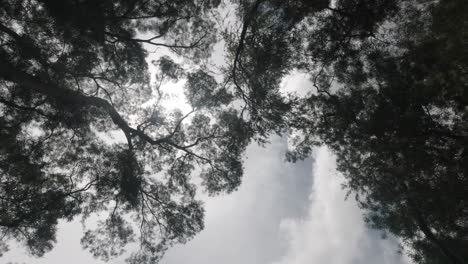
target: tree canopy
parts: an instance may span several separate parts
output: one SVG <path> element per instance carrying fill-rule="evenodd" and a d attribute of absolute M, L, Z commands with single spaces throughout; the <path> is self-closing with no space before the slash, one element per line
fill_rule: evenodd
<path fill-rule="evenodd" d="M 292 161 L 307 157 L 316 145 L 327 144 L 337 155 L 338 169 L 346 178 L 345 188 L 355 196 L 362 208 L 366 210 L 366 219 L 369 225 L 402 238 L 409 253 L 417 263 L 465 263 L 467 259 L 468 188 L 467 173 L 468 155 L 466 148 L 468 142 L 467 109 L 468 98 L 466 77 L 468 62 L 466 54 L 467 28 L 466 13 L 468 4 L 464 1 L 388 1 L 343 0 L 332 3 L 317 1 L 258 1 L 249 7 L 256 10 L 257 16 L 249 15 L 249 8 L 243 7 L 245 36 L 235 54 L 232 76 L 254 76 L 253 82 L 258 81 L 258 72 L 265 73 L 273 84 L 264 81 L 260 84 L 245 82 L 245 89 L 263 89 L 265 83 L 268 93 L 278 94 L 277 89 L 281 77 L 295 69 L 309 74 L 311 83 L 309 95 L 287 101 L 289 115 L 284 115 L 293 147 L 286 157 Z M 261 101 L 269 101 L 266 96 Z"/>
<path fill-rule="evenodd" d="M 155 263 L 171 244 L 184 242 L 203 228 L 203 206 L 195 197 L 195 184 L 191 178 L 194 174 L 209 193 L 231 192 L 239 186 L 242 173 L 241 154 L 253 135 L 232 105 L 233 94 L 217 85 L 216 80 L 201 66 L 210 53 L 216 36 L 215 17 L 219 1 L 71 1 L 1 1 L 0 6 L 0 112 L 0 204 L 0 228 L 3 244 L 12 238 L 24 244 L 33 255 L 40 256 L 53 247 L 58 220 L 71 220 L 80 214 L 85 222 L 88 217 L 97 217 L 98 226 L 87 229 L 81 242 L 94 256 L 107 260 L 121 254 L 127 244 L 134 241 L 139 243 L 140 249 L 128 258 L 129 263 Z M 164 109 L 159 102 L 164 95 L 158 89 L 161 83 L 187 77 L 185 88 L 192 110 L 186 113 Z M 143 45 L 168 49 L 193 65 L 191 72 L 177 64 L 167 55 L 154 61 L 156 76 L 150 76 L 146 59 L 148 52 Z M 108 140 L 109 133 L 119 135 L 126 140 Z"/>
<path fill-rule="evenodd" d="M 129 256 L 129 263 L 155 263 L 170 245 L 187 241 L 203 228 L 203 206 L 195 197 L 197 186 L 201 186 L 212 195 L 235 190 L 241 182 L 243 151 L 252 139 L 265 144 L 271 133 L 288 134 L 292 148 L 285 158 L 293 162 L 311 155 L 314 146 L 326 144 L 336 153 L 339 171 L 346 177 L 345 188 L 354 195 L 365 212 L 369 225 L 400 237 L 416 263 L 466 263 L 468 242 L 468 140 L 467 23 L 468 2 L 461 0 L 422 1 L 414 0 L 315 0 L 234 0 L 226 8 L 235 9 L 238 23 L 231 27 L 219 28 L 219 0 L 163 1 L 94 1 L 0 0 L 0 229 L 3 249 L 11 238 L 23 243 L 33 255 L 41 256 L 53 247 L 58 220 L 95 218 L 98 224 L 86 230 L 81 243 L 97 257 L 106 260 L 122 254 L 128 243 L 137 242 L 141 248 Z M 163 108 L 161 84 L 185 81 L 184 94 L 192 109 L 187 112 Z M 296 70 L 310 75 L 309 93 L 302 97 L 281 91 L 281 80 Z M 215 76 L 207 61 L 219 39 L 225 42 L 227 64 L 220 69 L 223 76 Z M 147 63 L 150 48 L 167 49 L 155 61 Z M 110 134 L 119 135 L 124 140 L 110 140 Z"/>

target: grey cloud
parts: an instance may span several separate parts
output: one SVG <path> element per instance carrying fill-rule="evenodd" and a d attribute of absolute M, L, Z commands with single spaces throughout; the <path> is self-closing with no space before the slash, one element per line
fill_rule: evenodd
<path fill-rule="evenodd" d="M 280 257 L 287 248 L 287 242 L 281 238 L 279 226 L 284 217 L 301 217 L 305 215 L 308 204 L 308 197 L 312 183 L 312 178 L 310 174 L 312 161 L 308 160 L 295 164 L 288 164 L 284 162 L 284 155 L 287 145 L 285 138 L 274 137 L 267 147 L 250 146 L 247 151 L 246 168 L 243 182 L 238 191 L 227 196 L 213 198 L 206 201 L 206 229 L 186 245 L 178 246 L 170 250 L 163 261 L 163 264 L 188 263 L 194 264 L 201 263 L 256 263 L 268 263 Z"/>
<path fill-rule="evenodd" d="M 352 200 L 344 201 L 344 192 L 340 189 L 341 180 L 334 167 L 333 157 L 327 151 L 322 149 L 317 152 L 316 161 L 308 160 L 295 164 L 284 163 L 284 154 L 287 148 L 286 138 L 273 137 L 269 145 L 264 148 L 252 145 L 248 149 L 245 164 L 245 177 L 238 191 L 228 195 L 207 198 L 203 197 L 206 204 L 206 229 L 185 245 L 178 245 L 169 250 L 161 264 L 218 264 L 299 264 L 318 263 L 337 264 L 406 263 L 406 259 L 396 253 L 397 247 L 394 239 L 380 240 L 380 232 L 367 229 L 362 220 L 362 213 Z M 26 256 L 22 250 L 16 249 L 4 256 L 1 261 L 34 264 L 56 264 L 60 263 L 75 264 L 81 263 L 94 264 L 105 263 L 93 259 L 88 252 L 81 250 L 79 243 L 82 228 L 78 222 L 61 225 L 57 246 L 52 252 L 40 259 L 32 259 Z M 114 260 L 111 264 L 122 264 L 123 260 Z"/>
<path fill-rule="evenodd" d="M 339 264 L 358 264 L 377 263 L 390 264 L 409 263 L 405 257 L 397 253 L 397 244 L 394 238 L 382 240 L 378 231 L 367 229 L 362 219 L 362 213 L 353 200 L 344 200 L 345 192 L 341 189 L 342 177 L 336 171 L 336 166 L 333 155 L 325 148 L 320 148 L 316 153 L 315 167 L 313 171 L 314 177 L 314 183 L 310 198 L 310 205 L 307 218 L 286 219 L 280 224 L 289 245 L 288 249 L 284 256 L 274 263 L 279 264 L 295 264 L 316 263 Z"/>

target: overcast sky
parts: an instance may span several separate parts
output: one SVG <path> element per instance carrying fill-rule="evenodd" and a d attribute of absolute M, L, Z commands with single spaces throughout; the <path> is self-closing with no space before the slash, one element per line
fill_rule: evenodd
<path fill-rule="evenodd" d="M 177 245 L 169 250 L 161 264 L 240 264 L 375 264 L 410 264 L 405 257 L 397 253 L 398 247 L 394 239 L 381 240 L 379 232 L 367 229 L 362 221 L 362 213 L 353 200 L 344 201 L 345 191 L 341 190 L 342 177 L 336 172 L 334 157 L 326 148 L 317 149 L 313 158 L 294 164 L 284 162 L 284 154 L 287 149 L 287 138 L 273 137 L 270 144 L 263 148 L 251 143 L 246 153 L 244 178 L 239 190 L 229 195 L 204 198 L 206 214 L 204 230 L 185 245 Z M 0 263 L 55 264 L 104 264 L 93 258 L 88 252 L 81 249 L 80 240 L 83 231 L 79 222 L 60 224 L 56 247 L 42 258 L 30 258 L 23 248 L 14 247 L 0 259 Z M 307 75 L 296 72 L 283 79 L 282 91 L 305 95 L 311 86 Z M 214 49 L 217 64 L 222 64 L 222 45 Z M 172 93 L 181 94 L 183 83 L 170 86 Z M 185 104 L 171 97 L 171 103 L 180 107 Z M 112 260 L 110 264 L 122 264 L 124 260 Z M 149 61 L 155 59 L 150 56 Z"/>
<path fill-rule="evenodd" d="M 397 253 L 398 245 L 391 239 L 381 240 L 379 232 L 367 229 L 362 220 L 362 213 L 353 200 L 344 200 L 345 193 L 340 187 L 342 179 L 335 169 L 334 156 L 325 148 L 317 149 L 313 159 L 294 164 L 284 162 L 284 153 L 288 147 L 285 138 L 274 137 L 265 149 L 254 145 L 247 149 L 245 164 L 245 176 L 242 184 L 238 191 L 232 194 L 206 199 L 206 228 L 192 240 L 186 244 L 176 246 L 167 252 L 162 264 L 188 263 L 193 264 L 239 264 L 304 264 L 312 263 L 345 264 L 386 263 L 390 264 L 408 263 L 405 258 Z M 41 259 L 29 258 L 23 249 L 14 249 L 3 257 L 2 261 L 33 264 L 102 264 L 80 248 L 81 227 L 78 222 L 61 225 L 57 244 L 54 250 Z M 109 263 L 123 263 L 120 259 Z"/>

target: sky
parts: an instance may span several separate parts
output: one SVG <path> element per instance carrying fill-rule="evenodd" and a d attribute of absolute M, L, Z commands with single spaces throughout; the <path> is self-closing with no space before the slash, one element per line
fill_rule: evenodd
<path fill-rule="evenodd" d="M 409 260 L 398 252 L 398 244 L 394 238 L 381 239 L 381 232 L 367 228 L 363 221 L 362 212 L 352 198 L 345 200 L 345 191 L 341 189 L 342 177 L 336 170 L 335 156 L 325 147 L 316 149 L 312 158 L 294 164 L 285 162 L 284 155 L 287 150 L 287 137 L 274 136 L 265 147 L 260 147 L 253 143 L 247 149 L 244 161 L 245 169 L 243 181 L 238 190 L 230 194 L 213 197 L 201 195 L 205 203 L 205 229 L 186 244 L 170 248 L 160 264 L 179 264 L 183 263 L 198 264 L 312 264 L 316 263 L 339 264 L 410 264 Z M 104 262 L 94 259 L 91 254 L 81 248 L 80 241 L 83 231 L 79 221 L 60 224 L 55 248 L 41 258 L 30 257 L 24 249 L 15 245 L 0 259 L 0 263 L 23 264 L 104 264 Z M 305 87 L 311 87 L 308 76 L 297 71 L 285 77 L 281 85 L 283 93 L 294 93 L 302 97 L 309 92 Z M 183 83 L 175 84 L 171 83 L 170 88 L 171 103 L 179 107 L 183 106 L 183 101 L 173 99 L 182 93 Z M 123 258 L 108 261 L 111 264 L 124 264 Z"/>
<path fill-rule="evenodd" d="M 199 264 L 238 264 L 301 264 L 316 263 L 339 264 L 365 264 L 369 263 L 396 264 L 409 264 L 408 259 L 397 252 L 398 246 L 394 238 L 381 239 L 380 232 L 368 229 L 362 219 L 362 212 L 352 199 L 345 200 L 345 191 L 341 189 L 342 177 L 336 170 L 335 158 L 326 147 L 316 149 L 312 158 L 295 164 L 284 162 L 284 154 L 287 149 L 287 138 L 273 137 L 265 148 L 253 144 L 247 148 L 245 163 L 245 176 L 239 189 L 235 193 L 209 198 L 205 197 L 206 221 L 205 229 L 185 245 L 177 245 L 167 252 L 161 264 L 178 264 L 182 263 Z M 30 258 L 22 248 L 14 248 L 3 256 L 1 263 L 56 264 L 100 264 L 105 263 L 94 259 L 88 252 L 82 250 L 79 242 L 81 234 L 81 225 L 77 222 L 61 224 L 56 247 L 42 258 Z M 123 260 L 115 260 L 108 263 L 120 264 Z"/>
<path fill-rule="evenodd" d="M 336 171 L 335 156 L 325 147 L 317 148 L 311 158 L 294 164 L 285 162 L 284 155 L 287 150 L 287 137 L 274 136 L 264 148 L 252 143 L 247 149 L 244 162 L 245 169 L 243 181 L 238 190 L 230 194 L 213 197 L 201 195 L 205 203 L 205 229 L 185 245 L 177 245 L 168 250 L 160 264 L 240 264 L 375 264 L 411 264 L 407 258 L 398 253 L 398 244 L 394 238 L 381 239 L 381 233 L 367 228 L 363 221 L 362 212 L 352 198 L 345 200 L 345 191 L 340 188 L 344 178 Z M 80 241 L 83 232 L 81 225 L 78 221 L 60 224 L 55 248 L 41 258 L 31 258 L 24 249 L 15 245 L 0 259 L 0 263 L 23 264 L 104 264 L 104 262 L 94 259 L 91 254 L 81 248 Z M 310 90 L 303 88 L 311 86 L 307 75 L 295 72 L 285 78 L 281 84 L 283 93 L 295 93 L 300 96 L 306 95 Z M 184 103 L 173 98 L 173 94 L 182 93 L 183 82 L 170 85 L 171 104 L 184 108 Z M 215 64 L 223 64 L 223 48 L 220 44 L 214 51 Z M 111 264 L 124 264 L 123 258 L 107 262 Z M 150 56 L 147 61 L 156 59 Z M 184 112 L 189 111 L 185 105 Z"/>

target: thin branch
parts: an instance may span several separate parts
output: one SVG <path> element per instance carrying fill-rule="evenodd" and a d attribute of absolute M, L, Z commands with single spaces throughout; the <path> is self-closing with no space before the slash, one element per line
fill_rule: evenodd
<path fill-rule="evenodd" d="M 43 110 L 37 109 L 37 108 L 44 103 L 44 102 L 33 107 L 24 106 L 16 104 L 15 102 L 6 100 L 2 98 L 0 98 L 0 103 L 2 103 L 10 107 L 11 107 L 23 110 L 33 111 L 40 115 L 45 117 L 49 118 L 51 117 L 42 111 Z"/>
<path fill-rule="evenodd" d="M 315 75 L 313 81 L 313 85 L 316 89 L 318 93 L 324 93 L 330 97 L 330 98 L 334 96 L 332 95 L 326 90 L 321 89 L 318 85 L 317 83 L 318 79 L 318 78 L 322 73 L 324 69 L 324 68 L 323 64 L 318 74 Z"/>
<path fill-rule="evenodd" d="M 195 112 L 196 112 L 196 109 L 192 109 L 192 110 L 181 118 L 178 122 L 173 130 L 170 135 L 170 137 L 174 136 L 176 132 L 177 133 L 180 129 L 180 127 L 183 121 L 190 115 Z"/>
<path fill-rule="evenodd" d="M 174 43 L 175 44 L 170 44 L 155 42 L 152 41 L 160 36 L 151 37 L 153 38 L 145 39 L 133 38 L 116 34 L 109 32 L 105 32 L 105 34 L 110 36 L 114 38 L 117 41 L 137 42 L 144 43 L 156 46 L 160 46 L 169 48 L 174 49 L 189 49 L 197 47 L 202 40 L 208 35 L 207 31 L 204 35 L 194 42 L 188 45 L 181 45 Z"/>
<path fill-rule="evenodd" d="M 88 190 L 93 186 L 97 184 L 95 184 L 98 180 L 99 179 L 95 179 L 93 180 L 88 183 L 83 187 L 79 189 L 77 189 L 75 190 L 64 194 L 64 196 L 68 196 L 79 192 L 83 192 Z"/>

